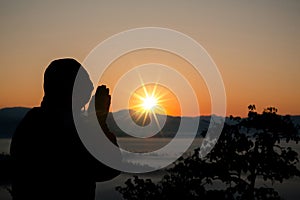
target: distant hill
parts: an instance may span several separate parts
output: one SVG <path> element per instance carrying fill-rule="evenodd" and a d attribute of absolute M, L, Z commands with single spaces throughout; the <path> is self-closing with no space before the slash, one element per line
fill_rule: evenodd
<path fill-rule="evenodd" d="M 192 117 L 187 117 L 169 116 L 157 115 L 158 119 L 166 117 L 166 121 L 160 132 L 155 135 L 154 137 L 174 137 L 179 127 L 181 121 L 184 119 L 188 127 L 186 129 L 186 136 L 193 134 L 194 130 L 190 129 L 189 131 L 189 127 L 188 124 L 193 124 L 200 120 L 199 125 L 197 132 L 197 136 L 201 136 L 201 133 L 208 128 L 210 121 L 210 116 Z M 121 119 L 121 124 L 119 124 L 123 127 L 127 127 L 130 131 L 130 127 L 133 122 L 130 118 L 127 117 L 126 113 L 128 113 L 128 110 L 122 110 L 117 112 L 112 114 L 112 113 L 109 114 L 107 119 L 107 123 L 111 131 L 113 132 L 119 137 L 129 136 L 126 132 L 122 131 L 117 125 L 113 117 Z"/>
<path fill-rule="evenodd" d="M 191 123 L 195 123 L 200 117 L 199 127 L 197 131 L 197 136 L 201 138 L 201 133 L 206 130 L 209 125 L 211 116 L 191 117 L 181 117 L 167 116 L 157 115 L 157 118 L 166 117 L 166 122 L 159 133 L 153 137 L 174 137 L 174 135 L 177 131 L 181 121 L 184 119 L 187 123 L 187 124 Z M 25 115 L 31 108 L 17 107 L 7 108 L 0 109 L 0 138 L 10 138 L 15 130 L 15 129 L 19 123 Z M 132 122 L 130 118 L 128 119 L 126 114 L 127 110 L 121 110 L 113 114 L 109 112 L 107 123 L 111 131 L 115 133 L 119 137 L 124 137 L 129 136 L 117 126 L 115 121 L 113 117 L 120 118 L 122 122 L 121 126 L 129 126 Z M 300 116 L 291 116 L 292 120 L 296 125 L 300 126 Z M 226 117 L 226 123 L 231 123 L 230 119 Z M 191 133 L 191 129 L 190 132 L 187 128 L 187 136 Z"/>

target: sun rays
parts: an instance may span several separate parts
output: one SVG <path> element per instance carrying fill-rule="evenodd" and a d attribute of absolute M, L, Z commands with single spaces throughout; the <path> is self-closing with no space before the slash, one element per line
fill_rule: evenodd
<path fill-rule="evenodd" d="M 159 128 L 161 128 L 161 124 L 159 122 L 158 118 L 158 114 L 166 114 L 166 111 L 164 107 L 164 103 L 169 100 L 168 99 L 167 94 L 161 86 L 157 84 L 146 84 L 148 85 L 143 84 L 141 87 L 134 91 L 134 92 L 131 97 L 130 102 L 130 106 L 129 107 L 131 111 L 131 116 L 135 122 L 139 125 L 144 126 L 149 124 L 152 119 L 155 120 L 156 123 Z"/>

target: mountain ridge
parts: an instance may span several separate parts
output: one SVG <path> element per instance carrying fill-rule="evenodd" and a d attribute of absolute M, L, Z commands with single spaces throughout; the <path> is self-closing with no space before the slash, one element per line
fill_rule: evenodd
<path fill-rule="evenodd" d="M 153 137 L 174 137 L 177 131 L 180 124 L 180 121 L 184 119 L 188 123 L 195 123 L 195 120 L 199 120 L 199 126 L 197 132 L 197 137 L 201 137 L 201 133 L 209 126 L 211 116 L 172 116 L 166 115 L 166 122 L 159 133 Z M 17 126 L 22 119 L 31 108 L 21 107 L 9 107 L 0 109 L 0 138 L 11 138 L 14 131 Z M 113 117 L 113 116 L 123 118 L 122 125 L 126 126 L 131 124 L 133 120 L 123 117 L 128 115 L 124 112 L 129 112 L 125 108 L 124 110 L 120 110 L 113 113 L 109 113 L 107 120 L 107 124 L 111 131 L 115 133 L 117 137 L 132 137 L 120 129 L 117 125 Z M 300 115 L 292 115 L 291 118 L 296 125 L 300 126 Z M 230 117 L 226 117 L 226 123 L 230 123 Z M 187 135 L 192 134 L 192 132 L 189 133 L 187 128 Z M 158 115 L 159 117 L 164 115 Z"/>

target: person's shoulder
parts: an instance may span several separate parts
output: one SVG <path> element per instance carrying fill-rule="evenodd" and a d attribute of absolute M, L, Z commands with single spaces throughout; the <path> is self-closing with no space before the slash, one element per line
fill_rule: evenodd
<path fill-rule="evenodd" d="M 41 113 L 42 111 L 41 107 L 33 107 L 33 108 L 29 110 L 27 114 L 31 115 L 34 114 Z"/>
<path fill-rule="evenodd" d="M 43 112 L 41 108 L 39 107 L 34 107 L 28 111 L 24 118 L 33 118 L 41 116 Z"/>
<path fill-rule="evenodd" d="M 17 126 L 13 135 L 13 141 L 16 140 L 20 140 L 19 137 L 23 138 L 23 135 L 27 135 L 25 136 L 28 137 L 29 130 L 32 130 L 32 127 L 36 127 L 41 125 L 40 120 L 42 115 L 40 114 L 41 112 L 41 108 L 35 107 L 31 109 L 30 109 L 23 118 Z M 23 134 L 25 132 L 28 134 Z"/>

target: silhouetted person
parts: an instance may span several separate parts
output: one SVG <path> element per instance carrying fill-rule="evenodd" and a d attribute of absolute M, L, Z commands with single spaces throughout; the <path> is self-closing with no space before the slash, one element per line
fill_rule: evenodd
<path fill-rule="evenodd" d="M 52 62 L 45 71 L 44 78 L 44 96 L 40 107 L 36 107 L 30 110 L 18 126 L 13 136 L 11 144 L 10 152 L 14 162 L 14 173 L 12 187 L 13 200 L 48 199 L 78 199 L 89 200 L 95 198 L 95 190 L 96 186 L 95 182 L 109 180 L 117 176 L 120 172 L 110 168 L 96 160 L 87 150 L 81 141 L 76 130 L 73 120 L 72 109 L 72 91 L 74 82 L 79 68 L 83 69 L 77 61 L 73 59 L 60 59 Z M 117 145 L 115 136 L 108 129 L 105 122 L 110 104 L 110 98 L 108 89 L 104 86 L 97 87 L 96 98 L 97 105 L 96 108 L 98 120 L 106 135 L 115 145 Z M 90 98 L 93 86 L 86 71 L 84 69 L 85 75 L 82 77 L 84 85 L 84 89 L 79 96 L 74 98 L 76 102 L 74 108 L 76 112 L 80 113 L 83 106 L 87 103 Z"/>

